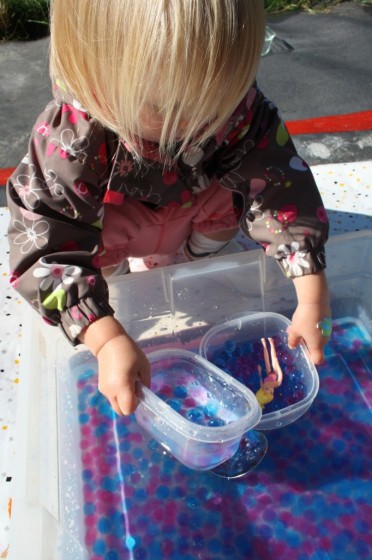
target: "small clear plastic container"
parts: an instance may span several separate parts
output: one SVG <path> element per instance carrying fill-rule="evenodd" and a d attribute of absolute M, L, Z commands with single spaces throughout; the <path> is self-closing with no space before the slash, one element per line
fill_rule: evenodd
<path fill-rule="evenodd" d="M 135 413 L 138 423 L 155 439 L 176 458 L 187 467 L 197 470 L 209 470 L 229 459 L 237 451 L 242 435 L 258 423 L 262 413 L 254 394 L 246 387 L 198 355 L 189 351 L 168 349 L 152 352 L 147 355 L 151 365 L 151 389 L 141 386 L 140 402 Z"/>
<path fill-rule="evenodd" d="M 287 345 L 287 336 L 286 332 L 290 322 L 285 316 L 275 313 L 264 312 L 249 314 L 232 319 L 214 326 L 202 338 L 200 346 L 200 354 L 206 359 L 240 381 L 255 393 L 260 389 L 260 381 L 259 366 L 261 370 L 261 377 L 263 381 L 268 373 L 265 367 L 262 338 L 266 339 L 267 347 L 270 356 L 270 346 L 268 338 L 273 339 L 283 376 L 282 384 L 274 390 L 274 397 L 270 403 L 263 405 L 263 412 L 261 420 L 257 425 L 256 429 L 269 430 L 281 427 L 293 422 L 302 416 L 311 405 L 319 389 L 319 377 L 305 346 L 301 343 L 295 350 L 290 350 Z"/>

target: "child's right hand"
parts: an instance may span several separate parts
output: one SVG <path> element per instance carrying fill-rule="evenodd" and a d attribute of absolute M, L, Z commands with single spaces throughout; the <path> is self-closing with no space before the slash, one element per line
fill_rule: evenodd
<path fill-rule="evenodd" d="M 91 324 L 80 339 L 96 355 L 98 362 L 98 389 L 109 401 L 115 412 L 120 415 L 129 415 L 136 409 L 138 402 L 136 387 L 139 381 L 146 386 L 150 387 L 150 365 L 148 359 L 140 348 L 113 317 L 105 317 Z"/>

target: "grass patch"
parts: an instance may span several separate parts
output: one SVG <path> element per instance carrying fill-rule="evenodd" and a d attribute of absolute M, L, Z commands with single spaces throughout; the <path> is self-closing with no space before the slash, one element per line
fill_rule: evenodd
<path fill-rule="evenodd" d="M 49 34 L 49 25 L 48 21 L 50 0 L 0 0 L 0 40 L 27 40 L 40 38 Z"/>

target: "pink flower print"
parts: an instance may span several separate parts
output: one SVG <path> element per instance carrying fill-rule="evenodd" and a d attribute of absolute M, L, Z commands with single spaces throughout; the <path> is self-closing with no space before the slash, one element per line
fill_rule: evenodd
<path fill-rule="evenodd" d="M 269 139 L 268 135 L 264 135 L 261 139 L 256 145 L 257 149 L 261 149 L 263 150 L 268 148 L 269 146 Z"/>
<path fill-rule="evenodd" d="M 173 185 L 177 182 L 178 178 L 178 176 L 176 172 L 174 171 L 168 170 L 170 171 L 165 171 L 162 176 L 162 181 L 165 185 L 169 186 Z"/>
<path fill-rule="evenodd" d="M 9 282 L 12 287 L 16 289 L 18 285 L 18 283 L 20 276 L 17 272 L 14 271 L 10 273 L 10 277 Z"/>
<path fill-rule="evenodd" d="M 181 202 L 175 201 L 170 202 L 167 207 L 175 208 L 184 207 L 188 207 L 192 205 L 192 197 L 193 199 L 191 192 L 187 189 L 186 189 L 182 191 L 181 196 Z"/>
<path fill-rule="evenodd" d="M 94 286 L 96 283 L 96 277 L 94 275 L 90 275 L 85 277 L 85 283 L 90 286 Z"/>
<path fill-rule="evenodd" d="M 50 227 L 48 223 L 44 220 L 39 219 L 31 221 L 29 226 L 25 221 L 25 217 L 21 221 L 17 219 L 13 223 L 13 229 L 20 233 L 15 238 L 13 242 L 15 245 L 19 245 L 21 254 L 27 254 L 35 248 L 38 250 L 43 249 L 47 244 L 47 239 L 46 235 L 48 232 Z"/>
<path fill-rule="evenodd" d="M 296 205 L 291 204 L 283 207 L 275 214 L 274 215 L 278 221 L 280 221 L 283 225 L 287 225 L 291 223 L 295 222 L 298 216 L 298 210 L 296 206 Z"/>
<path fill-rule="evenodd" d="M 87 186 L 83 181 L 79 180 L 73 184 L 73 188 L 75 192 L 79 197 L 84 198 L 88 197 L 90 194 L 90 192 Z"/>
<path fill-rule="evenodd" d="M 106 144 L 104 143 L 102 143 L 99 148 L 98 151 L 98 157 L 100 164 L 105 166 L 107 163 L 107 153 Z"/>
<path fill-rule="evenodd" d="M 87 318 L 90 324 L 91 323 L 92 323 L 96 321 L 97 320 L 97 316 L 93 313 L 89 313 L 87 317 Z"/>
<path fill-rule="evenodd" d="M 62 252 L 71 251 L 76 251 L 80 249 L 80 247 L 78 243 L 74 240 L 67 240 L 69 241 L 65 241 L 64 243 L 60 245 L 60 249 Z"/>
<path fill-rule="evenodd" d="M 86 120 L 88 119 L 86 112 L 78 102 L 74 100 L 72 105 L 68 104 L 64 104 L 62 107 L 62 114 L 67 113 L 69 113 L 68 120 L 71 124 L 76 125 L 79 119 L 80 118 L 84 118 Z"/>
<path fill-rule="evenodd" d="M 299 242 L 292 242 L 290 246 L 282 244 L 278 246 L 277 253 L 275 256 L 276 259 L 281 260 L 282 264 L 287 276 L 302 276 L 305 268 L 310 268 L 310 265 L 305 258 L 307 253 L 306 251 L 299 251 Z"/>
<path fill-rule="evenodd" d="M 83 313 L 82 313 L 77 305 L 75 305 L 69 309 L 71 317 L 75 320 L 73 321 L 79 321 L 83 319 L 84 317 Z"/>
<path fill-rule="evenodd" d="M 46 121 L 44 121 L 40 123 L 35 127 L 36 132 L 37 132 L 42 136 L 47 137 L 50 135 L 50 131 L 51 129 L 50 124 Z"/>
<path fill-rule="evenodd" d="M 116 162 L 116 166 L 117 172 L 120 177 L 124 177 L 128 175 L 132 172 L 134 168 L 134 164 L 132 160 L 127 156 L 126 155 L 123 159 L 119 160 Z"/>
<path fill-rule="evenodd" d="M 18 193 L 23 202 L 25 206 L 32 210 L 36 209 L 39 204 L 40 200 L 38 193 L 43 190 L 43 186 L 45 183 L 39 179 L 36 175 L 36 169 L 34 165 L 29 166 L 31 173 L 30 175 L 25 174 L 21 174 L 16 177 L 16 181 L 14 185 L 17 190 L 18 188 Z"/>
<path fill-rule="evenodd" d="M 328 218 L 327 213 L 324 207 L 322 206 L 320 207 L 318 207 L 317 212 L 316 212 L 318 220 L 322 223 L 328 223 Z"/>
<path fill-rule="evenodd" d="M 33 272 L 33 276 L 37 278 L 43 278 L 40 284 L 40 290 L 45 291 L 51 289 L 54 291 L 60 288 L 61 284 L 70 285 L 81 276 L 82 271 L 81 268 L 73 265 L 60 265 L 56 263 L 48 264 L 43 257 L 38 261 L 42 268 L 36 268 Z"/>

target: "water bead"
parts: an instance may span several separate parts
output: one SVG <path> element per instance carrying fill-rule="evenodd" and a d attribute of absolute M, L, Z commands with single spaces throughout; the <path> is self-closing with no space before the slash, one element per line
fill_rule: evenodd
<path fill-rule="evenodd" d="M 180 400 L 172 398 L 173 399 L 169 399 L 166 401 L 168 405 L 169 406 L 174 410 L 177 412 L 180 412 L 182 408 L 182 404 Z"/>
<path fill-rule="evenodd" d="M 98 555 L 102 555 L 106 552 L 107 546 L 104 540 L 102 539 L 97 539 L 92 548 L 93 552 Z"/>
<path fill-rule="evenodd" d="M 136 540 L 130 535 L 128 535 L 125 540 L 126 544 L 126 546 L 128 549 L 129 550 L 133 550 L 136 544 Z"/>
<path fill-rule="evenodd" d="M 236 348 L 236 344 L 233 340 L 229 339 L 230 340 L 226 340 L 224 344 L 224 349 L 228 354 L 232 354 L 235 350 Z"/>
<path fill-rule="evenodd" d="M 208 426 L 213 427 L 218 427 L 226 425 L 226 422 L 223 420 L 219 418 L 213 418 L 208 421 Z"/>
<path fill-rule="evenodd" d="M 187 397 L 183 403 L 185 408 L 194 408 L 197 404 L 194 398 L 188 397 Z"/>
<path fill-rule="evenodd" d="M 210 417 L 211 417 L 215 416 L 219 408 L 219 402 L 214 399 L 213 398 L 204 408 L 204 412 L 205 416 Z"/>
<path fill-rule="evenodd" d="M 204 410 L 201 406 L 197 406 L 187 411 L 186 416 L 190 421 L 199 424 L 204 420 Z"/>
<path fill-rule="evenodd" d="M 176 398 L 181 398 L 181 399 L 185 398 L 188 394 L 187 389 L 183 386 L 177 386 L 173 388 L 173 393 Z"/>

